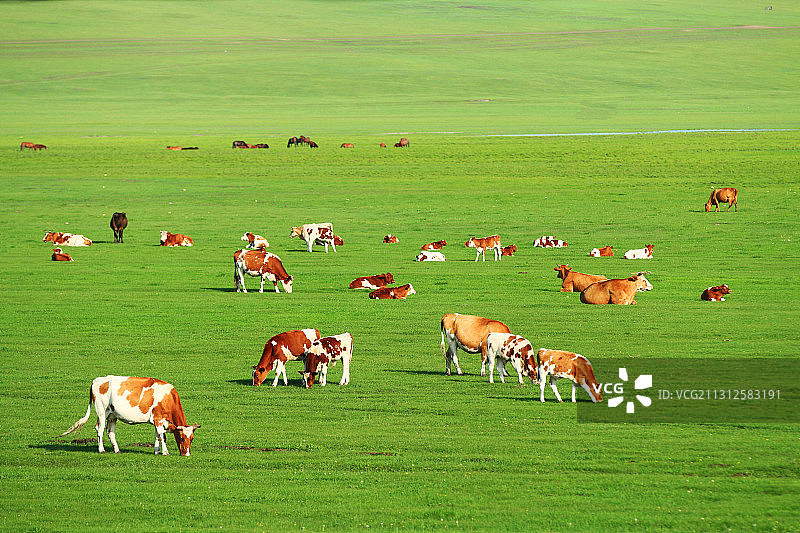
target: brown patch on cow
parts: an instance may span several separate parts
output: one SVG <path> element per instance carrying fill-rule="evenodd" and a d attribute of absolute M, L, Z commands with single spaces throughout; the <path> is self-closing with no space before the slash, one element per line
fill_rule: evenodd
<path fill-rule="evenodd" d="M 126 392 L 130 392 L 128 400 L 132 408 L 139 406 L 144 390 L 150 388 L 159 381 L 152 378 L 131 377 L 120 384 L 118 395 L 124 398 Z"/>
<path fill-rule="evenodd" d="M 140 411 L 144 414 L 148 413 L 152 406 L 154 402 L 154 388 L 147 388 L 144 392 L 141 399 L 139 403 L 139 407 Z"/>
<path fill-rule="evenodd" d="M 108 391 L 109 390 L 110 382 L 106 381 L 99 386 L 98 390 L 101 395 L 105 395 Z"/>

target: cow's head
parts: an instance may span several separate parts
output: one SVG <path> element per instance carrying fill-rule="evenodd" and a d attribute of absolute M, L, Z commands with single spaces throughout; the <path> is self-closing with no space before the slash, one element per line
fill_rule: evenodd
<path fill-rule="evenodd" d="M 241 237 L 242 242 L 243 241 L 252 242 L 253 240 L 252 234 L 248 232 Z"/>
<path fill-rule="evenodd" d="M 650 272 L 640 272 L 632 275 L 627 279 L 636 283 L 636 290 L 640 292 L 649 291 L 653 289 L 653 287 L 650 283 L 643 275 Z"/>
<path fill-rule="evenodd" d="M 255 365 L 253 367 L 253 380 L 252 382 L 253 386 L 257 386 L 261 385 L 266 378 L 270 370 L 271 369 L 266 367 Z"/>
<path fill-rule="evenodd" d="M 302 229 L 299 227 L 292 227 L 290 231 L 290 238 L 292 238 L 303 235 L 302 234 Z"/>
<path fill-rule="evenodd" d="M 394 279 L 392 273 L 388 272 L 384 275 L 384 279 L 385 279 L 387 283 L 391 284 L 394 283 Z"/>
<path fill-rule="evenodd" d="M 705 212 L 709 212 L 711 210 L 712 206 L 711 200 L 705 204 Z"/>
<path fill-rule="evenodd" d="M 465 247 L 476 247 L 474 240 L 474 237 L 473 237 L 464 243 Z"/>
<path fill-rule="evenodd" d="M 202 426 L 196 424 L 189 426 L 177 426 L 170 424 L 167 430 L 174 434 L 179 450 L 181 456 L 190 456 L 190 449 L 192 441 L 194 437 L 194 431 Z"/>
<path fill-rule="evenodd" d="M 281 280 L 281 283 L 286 293 L 292 293 L 293 287 L 293 276 L 289 276 L 286 280 Z"/>
<path fill-rule="evenodd" d="M 160 231 L 161 235 L 160 239 L 163 244 L 166 240 L 169 234 L 169 232 L 167 231 Z"/>
<path fill-rule="evenodd" d="M 722 294 L 729 294 L 732 292 L 729 287 L 725 284 L 722 285 L 714 288 L 717 290 Z"/>
<path fill-rule="evenodd" d="M 557 278 L 564 279 L 568 273 L 568 272 L 572 270 L 573 269 L 567 265 L 569 264 L 564 264 L 566 265 L 557 265 L 553 270 L 558 272 Z"/>
<path fill-rule="evenodd" d="M 411 295 L 416 294 L 416 292 L 412 284 L 411 285 L 410 283 L 406 285 L 407 289 L 407 291 L 406 295 Z"/>

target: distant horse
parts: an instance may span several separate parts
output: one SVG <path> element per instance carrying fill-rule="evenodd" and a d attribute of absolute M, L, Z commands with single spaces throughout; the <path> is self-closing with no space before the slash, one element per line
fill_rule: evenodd
<path fill-rule="evenodd" d="M 33 149 L 35 150 L 36 148 L 35 149 L 36 144 L 32 142 L 22 142 L 20 145 L 20 150 L 23 150 L 24 148 Z"/>
<path fill-rule="evenodd" d="M 167 146 L 166 148 L 169 150 L 181 150 L 184 149 L 180 146 Z"/>
<path fill-rule="evenodd" d="M 260 143 L 256 144 L 247 146 L 250 148 L 255 148 L 262 149 L 269 148 L 269 145 L 265 143 Z"/>
<path fill-rule="evenodd" d="M 715 211 L 720 212 L 720 203 L 728 203 L 728 212 L 732 204 L 737 212 L 738 210 L 737 200 L 738 192 L 736 188 L 721 188 L 719 189 L 714 189 L 708 201 L 705 205 L 705 212 L 709 212 L 714 205 L 715 207 Z"/>
<path fill-rule="evenodd" d="M 380 145 L 380 147 L 384 148 L 387 147 L 387 146 L 385 142 L 381 142 Z"/>
<path fill-rule="evenodd" d="M 318 148 L 318 147 L 317 143 L 309 139 L 308 140 L 308 144 L 310 148 Z"/>
<path fill-rule="evenodd" d="M 233 141 L 232 146 L 232 148 L 245 148 L 247 147 L 247 143 L 244 141 Z"/>
<path fill-rule="evenodd" d="M 343 148 L 354 148 L 354 144 L 352 143 L 342 143 L 340 147 Z"/>
<path fill-rule="evenodd" d="M 407 138 L 401 138 L 398 144 L 399 147 L 406 147 L 410 145 L 410 144 Z"/>
<path fill-rule="evenodd" d="M 112 216 L 110 223 L 110 227 L 114 233 L 114 243 L 124 243 L 123 234 L 124 230 L 127 226 L 128 220 L 125 212 L 115 212 Z"/>
<path fill-rule="evenodd" d="M 289 148 L 293 146 L 296 146 L 300 144 L 298 138 L 294 136 L 292 137 L 290 137 L 287 144 L 287 148 Z"/>
<path fill-rule="evenodd" d="M 38 150 L 47 149 L 47 146 L 42 144 L 35 144 L 33 147 L 34 150 Z"/>

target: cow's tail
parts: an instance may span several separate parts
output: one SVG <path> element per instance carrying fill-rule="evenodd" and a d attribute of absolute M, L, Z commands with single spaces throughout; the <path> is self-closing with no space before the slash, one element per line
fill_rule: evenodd
<path fill-rule="evenodd" d="M 90 416 L 91 412 L 92 405 L 90 401 L 85 416 L 77 421 L 72 427 L 65 432 L 57 437 L 62 437 L 75 431 L 81 428 L 88 420 Z"/>

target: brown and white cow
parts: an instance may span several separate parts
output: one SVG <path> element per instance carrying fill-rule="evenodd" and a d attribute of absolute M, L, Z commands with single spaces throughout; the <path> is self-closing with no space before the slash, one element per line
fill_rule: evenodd
<path fill-rule="evenodd" d="M 572 268 L 567 265 L 558 265 L 553 270 L 558 272 L 557 277 L 563 280 L 560 292 L 580 292 L 590 285 L 597 282 L 608 280 L 604 275 L 594 275 L 581 273 L 572 271 Z"/>
<path fill-rule="evenodd" d="M 331 245 L 336 253 L 336 245 L 334 241 L 334 235 L 331 223 L 317 223 L 313 224 L 305 224 L 299 227 L 292 227 L 289 238 L 300 237 L 307 243 L 307 251 L 311 253 L 313 244 L 324 245 L 326 254 L 328 251 L 328 246 Z"/>
<path fill-rule="evenodd" d="M 562 240 L 556 239 L 552 236 L 543 236 L 534 240 L 534 247 L 555 248 L 568 247 L 568 243 Z"/>
<path fill-rule="evenodd" d="M 705 212 L 709 212 L 714 205 L 715 207 L 715 211 L 720 212 L 720 203 L 728 203 L 728 212 L 732 204 L 737 212 L 738 210 L 737 200 L 738 192 L 736 188 L 720 188 L 713 190 L 709 199 L 705 206 Z"/>
<path fill-rule="evenodd" d="M 558 350 L 551 350 L 543 348 L 537 352 L 538 367 L 537 374 L 540 387 L 540 401 L 545 402 L 544 392 L 545 386 L 548 380 L 559 403 L 563 401 L 557 389 L 556 381 L 561 378 L 569 379 L 572 383 L 572 402 L 576 403 L 576 390 L 578 386 L 582 387 L 589 395 L 594 404 L 602 400 L 601 387 L 596 381 L 591 364 L 585 356 L 576 353 Z"/>
<path fill-rule="evenodd" d="M 494 384 L 493 375 L 496 363 L 499 359 L 499 365 L 498 372 L 502 383 L 505 383 L 504 376 L 508 374 L 505 369 L 506 362 L 510 361 L 513 368 L 517 371 L 519 384 L 523 384 L 523 375 L 527 374 L 525 367 L 525 362 L 528 358 L 533 357 L 534 353 L 531 343 L 523 337 L 508 333 L 493 332 L 488 334 L 487 339 L 487 356 L 489 363 L 489 382 Z"/>
<path fill-rule="evenodd" d="M 501 255 L 504 256 L 513 256 L 513 254 L 517 252 L 517 246 L 512 244 L 504 247 L 501 250 Z"/>
<path fill-rule="evenodd" d="M 241 240 L 247 242 L 246 248 L 255 249 L 264 248 L 268 248 L 269 246 L 267 239 L 262 236 L 248 232 L 246 232 L 241 238 Z"/>
<path fill-rule="evenodd" d="M 487 349 L 487 337 L 491 332 L 510 333 L 510 329 L 503 322 L 472 315 L 464 315 L 456 313 L 446 313 L 441 320 L 441 344 L 442 354 L 445 358 L 446 366 L 446 375 L 451 375 L 451 362 L 455 364 L 457 374 L 462 375 L 457 356 L 457 348 L 461 349 L 468 353 L 481 353 L 481 376 L 486 376 Z"/>
<path fill-rule="evenodd" d="M 192 238 L 182 234 L 174 234 L 167 231 L 161 231 L 161 237 L 160 241 L 162 246 L 171 247 L 183 247 L 181 246 L 189 247 L 193 246 L 193 242 Z"/>
<path fill-rule="evenodd" d="M 441 250 L 444 246 L 448 245 L 447 244 L 445 240 L 439 240 L 441 241 L 437 241 L 426 244 L 421 247 L 421 250 L 426 250 L 430 251 L 437 250 Z"/>
<path fill-rule="evenodd" d="M 270 338 L 265 345 L 259 363 L 253 366 L 253 386 L 259 386 L 264 382 L 271 370 L 275 369 L 275 378 L 272 384 L 273 388 L 277 386 L 281 373 L 283 377 L 284 385 L 288 385 L 285 365 L 287 361 L 301 360 L 305 358 L 305 353 L 312 343 L 322 337 L 318 329 L 303 329 L 301 330 L 293 330 L 281 333 Z"/>
<path fill-rule="evenodd" d="M 321 338 L 313 342 L 306 352 L 305 357 L 305 370 L 300 372 L 303 377 L 304 388 L 311 388 L 318 373 L 320 386 L 326 386 L 328 367 L 335 365 L 336 361 L 341 360 L 343 367 L 343 375 L 339 385 L 345 385 L 350 383 L 350 367 L 353 349 L 353 339 L 350 333 L 345 333 Z"/>
<path fill-rule="evenodd" d="M 46 232 L 42 242 L 50 241 L 57 246 L 91 246 L 92 241 L 82 235 L 74 234 L 63 232 Z"/>
<path fill-rule="evenodd" d="M 166 431 L 173 433 L 181 455 L 188 457 L 195 430 L 201 425 L 188 425 L 183 411 L 178 393 L 172 385 L 164 381 L 147 377 L 137 377 L 108 375 L 94 379 L 90 388 L 89 403 L 85 416 L 79 420 L 68 430 L 58 437 L 62 437 L 80 428 L 88 421 L 93 406 L 98 419 L 96 426 L 98 441 L 98 451 L 104 454 L 103 435 L 106 428 L 115 453 L 121 453 L 115 437 L 115 428 L 118 420 L 130 424 L 149 423 L 155 426 L 154 452 L 158 454 L 160 449 L 162 455 L 169 455 L 165 440 Z"/>
<path fill-rule="evenodd" d="M 63 253 L 61 248 L 53 248 L 53 253 L 51 257 L 51 261 L 74 261 L 68 253 Z"/>
<path fill-rule="evenodd" d="M 475 261 L 478 261 L 479 256 L 483 255 L 483 261 L 485 261 L 485 251 L 489 249 L 494 250 L 494 257 L 495 261 L 501 260 L 502 255 L 501 248 L 502 250 L 501 240 L 498 234 L 483 238 L 478 238 L 472 237 L 467 241 L 465 243 L 465 247 L 469 247 L 476 248 L 476 256 Z"/>
<path fill-rule="evenodd" d="M 415 294 L 417 293 L 410 283 L 402 286 L 394 287 L 381 287 L 369 293 L 369 298 L 374 299 L 406 299 L 407 296 Z"/>
<path fill-rule="evenodd" d="M 709 287 L 702 292 L 701 296 L 701 300 L 708 301 L 725 301 L 724 295 L 730 294 L 732 292 L 729 287 L 725 284 L 721 285 L 722 286 Z"/>
<path fill-rule="evenodd" d="M 282 285 L 286 293 L 292 293 L 293 277 L 287 274 L 279 257 L 263 249 L 251 250 L 243 249 L 234 252 L 234 263 L 235 267 L 234 278 L 236 291 L 247 293 L 244 278 L 245 273 L 251 276 L 261 278 L 259 293 L 263 293 L 265 279 L 269 279 L 274 285 L 275 292 L 279 292 L 278 281 Z"/>
<path fill-rule="evenodd" d="M 434 262 L 439 261 L 441 262 L 446 261 L 446 258 L 442 252 L 434 251 L 422 251 L 416 256 L 415 261 L 421 262 L 432 261 Z"/>
<path fill-rule="evenodd" d="M 110 227 L 114 234 L 114 243 L 124 243 L 123 236 L 124 231 L 128 224 L 128 220 L 125 212 L 115 212 L 112 216 L 110 223 Z"/>
<path fill-rule="evenodd" d="M 637 292 L 653 290 L 653 286 L 650 283 L 644 276 L 645 272 L 641 272 L 624 279 L 614 279 L 598 282 L 591 285 L 582 291 L 580 297 L 581 302 L 589 304 L 616 304 L 623 305 L 636 304 L 635 297 Z"/>
<path fill-rule="evenodd" d="M 377 275 L 358 277 L 349 284 L 349 288 L 354 289 L 368 289 L 373 290 L 387 286 L 392 283 L 394 283 L 393 275 L 389 272 Z"/>
<path fill-rule="evenodd" d="M 624 259 L 650 259 L 653 257 L 653 253 L 654 245 L 647 245 L 643 248 L 639 249 L 634 249 L 626 251 L 624 255 Z"/>
<path fill-rule="evenodd" d="M 601 248 L 594 248 L 590 251 L 589 255 L 592 257 L 613 257 L 614 255 L 613 250 L 613 246 L 606 246 Z"/>
<path fill-rule="evenodd" d="M 386 243 L 390 243 L 388 244 L 394 243 L 398 243 L 399 241 L 398 237 L 395 236 L 390 234 L 388 234 L 384 237 L 383 242 Z"/>

